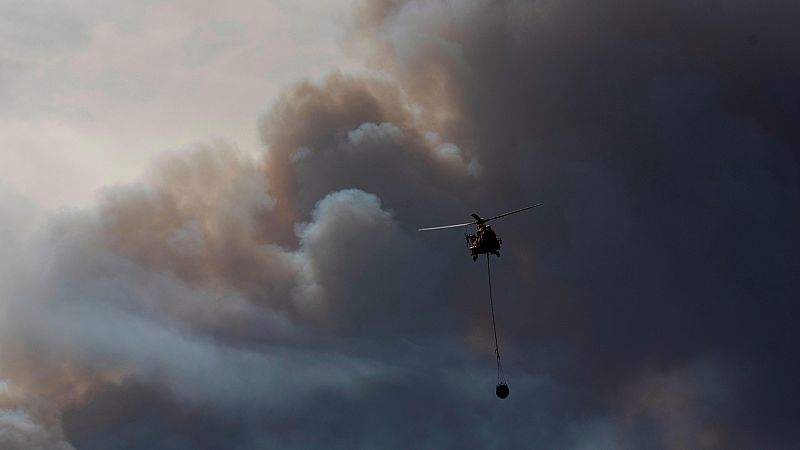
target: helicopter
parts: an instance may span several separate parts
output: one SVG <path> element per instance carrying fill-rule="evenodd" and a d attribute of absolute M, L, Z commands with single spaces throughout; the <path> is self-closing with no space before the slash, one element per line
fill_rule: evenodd
<path fill-rule="evenodd" d="M 475 234 L 464 233 L 467 242 L 469 253 L 473 261 L 477 261 L 479 254 L 493 254 L 499 257 L 500 255 L 499 251 L 502 243 L 502 241 L 487 223 L 488 222 L 503 217 L 537 207 L 543 205 L 540 203 L 486 219 L 481 218 L 476 212 L 470 215 L 475 219 L 473 222 L 433 227 L 421 228 L 417 231 L 427 231 L 470 226 L 471 225 L 477 225 L 477 230 Z"/>

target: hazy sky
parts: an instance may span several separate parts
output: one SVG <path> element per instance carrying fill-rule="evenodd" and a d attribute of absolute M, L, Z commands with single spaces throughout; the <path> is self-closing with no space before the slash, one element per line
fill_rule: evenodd
<path fill-rule="evenodd" d="M 795 449 L 800 447 L 800 309 L 800 156 L 800 3 L 795 0 L 370 0 L 353 5 L 339 2 L 144 2 L 117 4 L 3 2 L 0 34 L 0 149 L 0 450 L 377 449 Z M 504 245 L 491 262 L 495 312 L 509 398 L 495 398 L 495 356 L 484 259 L 471 261 L 460 229 L 420 233 L 417 228 L 467 221 L 473 211 L 488 217 L 539 202 L 544 206 L 492 222 Z"/>
<path fill-rule="evenodd" d="M 261 150 L 256 131 L 257 116 L 266 110 L 280 88 L 304 78 L 318 78 L 331 69 L 352 67 L 340 49 L 351 0 L 312 1 L 306 0 L 237 0 L 220 9 L 218 1 L 23 1 L 3 0 L 0 5 L 0 179 L 3 186 L 48 208 L 90 204 L 99 187 L 137 178 L 159 154 L 185 148 L 201 140 L 224 138 L 248 153 Z"/>

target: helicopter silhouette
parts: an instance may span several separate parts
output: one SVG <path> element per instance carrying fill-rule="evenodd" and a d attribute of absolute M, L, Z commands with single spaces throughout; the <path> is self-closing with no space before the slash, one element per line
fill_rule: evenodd
<path fill-rule="evenodd" d="M 475 262 L 480 254 L 493 254 L 499 257 L 500 255 L 499 251 L 502 243 L 502 241 L 487 223 L 487 222 L 530 209 L 543 205 L 540 203 L 486 219 L 481 218 L 477 213 L 470 214 L 476 221 L 464 223 L 434 227 L 422 228 L 417 231 L 427 231 L 463 227 L 467 227 L 471 225 L 476 225 L 477 229 L 475 234 L 464 233 L 467 243 L 470 256 L 471 256 Z"/>

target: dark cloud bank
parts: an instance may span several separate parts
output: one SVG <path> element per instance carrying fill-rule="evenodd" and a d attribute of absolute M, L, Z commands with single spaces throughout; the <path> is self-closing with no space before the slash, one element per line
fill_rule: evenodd
<path fill-rule="evenodd" d="M 800 87 L 799 3 L 787 1 L 606 1 L 369 2 L 358 9 L 347 45 L 377 69 L 374 78 L 333 74 L 320 84 L 300 83 L 285 93 L 258 125 L 266 148 L 263 160 L 251 161 L 224 143 L 212 143 L 159 162 L 141 184 L 107 190 L 97 208 L 41 217 L 21 200 L 2 195 L 4 253 L 0 273 L 0 447 L 5 449 L 452 448 L 686 449 L 797 448 L 800 367 L 796 343 L 800 206 Z M 512 396 L 496 400 L 484 267 L 468 259 L 459 231 L 420 234 L 416 227 L 461 220 L 474 210 L 488 215 L 535 202 L 546 206 L 496 224 L 507 246 L 494 266 L 499 332 Z"/>

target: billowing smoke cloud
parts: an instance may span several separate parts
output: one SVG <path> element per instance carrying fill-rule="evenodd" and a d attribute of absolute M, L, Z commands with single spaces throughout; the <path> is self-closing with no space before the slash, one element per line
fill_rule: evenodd
<path fill-rule="evenodd" d="M 56 408 L 45 399 L 32 397 L 20 391 L 7 381 L 3 379 L 0 383 L 0 448 L 11 450 L 74 450 L 72 446 L 64 440 L 59 414 Z"/>
<path fill-rule="evenodd" d="M 800 185 L 797 155 L 800 54 L 794 22 L 799 7 L 790 2 L 640 2 L 368 1 L 357 11 L 348 45 L 381 75 L 332 74 L 319 84 L 303 82 L 286 91 L 258 124 L 265 148 L 263 159 L 252 160 L 220 141 L 160 161 L 142 183 L 108 189 L 95 209 L 42 216 L 19 200 L 2 196 L 2 238 L 9 246 L 0 260 L 0 374 L 21 391 L 0 410 L 0 439 L 54 448 L 141 448 L 792 448 L 797 446 L 797 360 L 795 323 Z M 494 374 L 484 268 L 468 260 L 459 231 L 417 234 L 416 227 L 460 221 L 473 210 L 487 215 L 537 202 L 545 207 L 496 223 L 505 244 L 495 270 L 498 324 L 512 396 L 502 402 L 492 397 Z"/>

